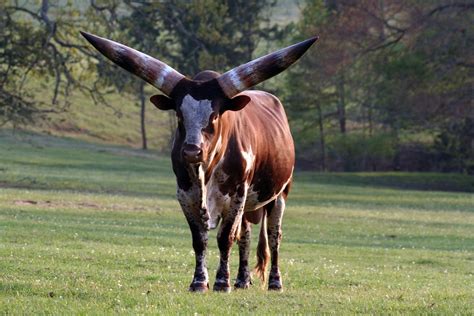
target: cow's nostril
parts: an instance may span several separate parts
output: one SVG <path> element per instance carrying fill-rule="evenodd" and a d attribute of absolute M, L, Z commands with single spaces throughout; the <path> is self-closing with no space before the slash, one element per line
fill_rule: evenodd
<path fill-rule="evenodd" d="M 190 157 L 196 157 L 201 155 L 202 154 L 202 150 L 185 150 L 184 153 L 185 156 Z"/>
<path fill-rule="evenodd" d="M 202 160 L 203 154 L 202 149 L 197 146 L 191 145 L 187 145 L 185 146 L 187 147 L 183 148 L 183 155 L 185 159 L 189 162 L 194 163 L 203 161 Z"/>

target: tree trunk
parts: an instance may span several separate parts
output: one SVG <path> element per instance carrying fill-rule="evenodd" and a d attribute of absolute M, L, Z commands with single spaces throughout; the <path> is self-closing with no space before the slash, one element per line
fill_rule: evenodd
<path fill-rule="evenodd" d="M 147 142 L 146 130 L 145 121 L 145 112 L 146 108 L 145 107 L 146 103 L 145 102 L 144 83 L 140 82 L 139 93 L 141 109 L 140 115 L 141 127 L 142 144 L 142 148 L 143 150 L 147 150 L 148 149 Z"/>
<path fill-rule="evenodd" d="M 370 137 L 371 137 L 373 133 L 373 121 L 372 104 L 372 100 L 369 100 L 368 109 L 368 126 L 369 132 L 368 130 L 369 136 Z"/>
<path fill-rule="evenodd" d="M 321 171 L 326 171 L 326 165 L 325 142 L 325 138 L 323 120 L 321 106 L 318 101 L 317 105 L 318 119 L 319 130 L 320 134 L 319 140 L 321 153 Z"/>
<path fill-rule="evenodd" d="M 337 87 L 339 98 L 337 105 L 338 119 L 339 121 L 340 131 L 343 135 L 344 134 L 346 133 L 346 124 L 345 103 L 345 84 L 344 80 L 345 80 L 343 71 L 341 73 L 338 79 Z"/>

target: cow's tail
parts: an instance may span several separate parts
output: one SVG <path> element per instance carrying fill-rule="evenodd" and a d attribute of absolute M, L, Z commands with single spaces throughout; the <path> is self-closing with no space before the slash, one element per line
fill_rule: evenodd
<path fill-rule="evenodd" d="M 264 287 L 266 283 L 266 272 L 267 266 L 269 262 L 270 257 L 270 253 L 268 244 L 267 225 L 267 215 L 264 207 L 262 210 L 262 219 L 261 224 L 258 244 L 257 249 L 257 263 L 254 269 L 254 273 L 261 279 L 262 283 L 262 287 Z"/>

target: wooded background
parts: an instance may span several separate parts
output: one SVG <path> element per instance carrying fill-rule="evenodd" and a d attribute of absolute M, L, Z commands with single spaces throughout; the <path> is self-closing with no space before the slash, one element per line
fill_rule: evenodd
<path fill-rule="evenodd" d="M 473 77 L 474 58 L 473 43 L 474 2 L 463 0 L 326 0 L 287 1 L 283 0 L 119 1 L 8 1 L 0 2 L 0 127 L 11 129 L 24 129 L 70 136 L 87 136 L 93 140 L 121 143 L 166 151 L 175 122 L 173 114 L 146 111 L 152 107 L 147 98 L 155 92 L 143 82 L 115 66 L 90 47 L 78 32 L 84 30 L 120 42 L 160 59 L 190 77 L 205 68 L 223 72 L 259 56 L 315 35 L 321 36 L 318 42 L 294 67 L 258 87 L 274 93 L 282 100 L 289 117 L 296 143 L 298 168 L 326 171 L 396 170 L 474 173 L 474 130 Z"/>

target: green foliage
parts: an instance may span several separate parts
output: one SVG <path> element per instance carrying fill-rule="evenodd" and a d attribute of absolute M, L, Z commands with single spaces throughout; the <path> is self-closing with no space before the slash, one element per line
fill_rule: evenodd
<path fill-rule="evenodd" d="M 453 132 L 453 126 L 461 126 L 466 118 L 473 117 L 472 96 L 472 62 L 469 58 L 473 50 L 473 32 L 469 26 L 474 14 L 473 6 L 446 1 L 360 1 L 356 3 L 340 1 L 306 1 L 302 16 L 297 25 L 298 33 L 294 40 L 318 34 L 322 36 L 319 42 L 295 67 L 294 71 L 288 76 L 285 101 L 295 132 L 296 143 L 300 158 L 313 155 L 317 165 L 334 170 L 372 170 L 374 163 L 366 164 L 367 158 L 385 169 L 398 168 L 397 157 L 406 156 L 405 148 L 413 147 L 417 143 L 400 143 L 400 135 L 430 134 L 432 140 L 438 137 L 438 144 L 431 142 L 429 146 L 440 160 L 431 164 L 434 170 L 464 171 L 474 158 L 472 149 L 466 150 L 455 144 L 454 138 L 471 138 L 469 130 L 461 128 L 462 132 Z M 376 149 L 384 147 L 376 144 L 372 154 L 360 154 L 360 134 L 371 135 L 384 140 L 385 135 L 392 135 L 385 155 Z M 450 147 L 451 162 L 447 162 L 444 146 Z M 331 159 L 339 160 L 331 166 Z M 448 142 L 452 145 L 439 145 Z M 372 147 L 363 144 L 364 148 Z"/>
<path fill-rule="evenodd" d="M 34 60 L 36 58 L 43 61 L 44 54 L 41 53 L 41 42 L 36 39 L 44 37 L 43 32 L 35 29 L 33 23 L 29 21 L 20 22 L 13 20 L 5 9 L 5 4 L 1 4 L 0 25 L 1 32 L 0 39 L 0 126 L 9 121 L 21 123 L 31 122 L 37 109 L 33 101 L 33 96 L 31 92 L 21 90 L 23 73 Z M 36 57 L 31 52 L 31 50 L 40 52 Z M 45 72 L 43 67 L 39 72 Z"/>
<path fill-rule="evenodd" d="M 106 106 L 99 114 L 111 110 L 119 117 L 122 104 L 110 104 L 108 94 L 120 94 L 131 103 L 139 103 L 144 116 L 148 94 L 142 81 L 113 65 L 88 46 L 76 31 L 83 29 L 119 41 L 158 58 L 190 76 L 205 69 L 225 71 L 273 49 L 320 34 L 320 41 L 293 67 L 283 74 L 261 86 L 278 96 L 284 103 L 296 141 L 297 159 L 300 165 L 333 170 L 370 170 L 381 167 L 390 170 L 399 166 L 398 157 L 417 154 L 403 150 L 422 144 L 423 149 L 415 160 L 420 161 L 427 155 L 440 161 L 430 162 L 431 170 L 470 172 L 474 159 L 472 147 L 467 140 L 471 136 L 469 128 L 462 128 L 465 120 L 474 117 L 472 102 L 472 57 L 474 39 L 471 25 L 474 15 L 473 5 L 443 0 L 423 1 L 402 0 L 366 1 L 302 1 L 300 18 L 295 13 L 299 6 L 287 0 L 243 1 L 124 1 L 110 0 L 86 3 L 72 2 L 59 6 L 46 0 L 33 3 L 10 1 L 0 3 L 0 103 L 0 126 L 7 121 L 30 126 L 41 117 L 53 122 L 53 133 L 62 133 L 63 125 L 81 129 L 86 118 L 78 114 L 85 95 L 99 106 Z M 162 148 L 175 124 L 172 116 L 159 118 L 160 140 L 154 142 Z M 92 134 L 118 124 L 115 118 L 105 124 L 95 116 L 85 124 Z M 139 126 L 126 121 L 119 137 L 134 139 L 127 130 Z M 387 135 L 392 135 L 385 155 L 377 148 L 385 148 L 375 139 L 385 139 Z M 275 17 L 273 13 L 291 5 L 286 15 Z M 360 145 L 373 150 L 373 154 L 359 152 Z M 370 135 L 370 144 L 364 143 L 360 135 Z M 141 129 L 145 144 L 145 123 Z M 114 139 L 107 134 L 100 141 Z M 355 161 L 354 156 L 363 157 L 363 161 Z M 422 139 L 415 139 L 415 135 L 424 135 Z M 56 113 L 70 111 L 72 115 Z M 409 142 L 404 135 L 412 135 Z"/>
<path fill-rule="evenodd" d="M 474 256 L 472 197 L 474 190 L 472 176 L 438 174 L 366 173 L 335 174 L 297 173 L 285 214 L 280 262 L 285 290 L 281 294 L 260 290 L 258 279 L 250 289 L 224 294 L 211 292 L 203 295 L 187 292 L 194 266 L 190 232 L 174 196 L 175 185 L 168 158 L 115 146 L 99 146 L 78 141 L 19 133 L 16 137 L 0 134 L 0 261 L 0 312 L 8 314 L 107 314 L 116 313 L 149 314 L 277 314 L 285 313 L 391 314 L 469 314 L 472 309 L 472 263 Z M 209 264 L 211 281 L 218 263 L 218 247 L 212 230 L 209 245 Z M 232 277 L 237 271 L 237 250 L 235 245 L 231 260 Z M 443 188 L 470 192 L 464 193 L 432 191 Z M 253 240 L 257 237 L 259 227 L 254 227 Z"/>
<path fill-rule="evenodd" d="M 87 87 L 80 80 L 82 76 L 74 71 L 74 65 L 81 62 L 74 50 L 79 47 L 74 40 L 69 41 L 68 34 L 76 31 L 76 27 L 83 22 L 76 19 L 80 10 L 72 6 L 50 6 L 48 0 L 42 0 L 41 3 L 18 3 L 18 1 L 8 1 L 0 3 L 0 79 L 0 126 L 9 121 L 16 125 L 30 123 L 35 119 L 44 118 L 47 113 L 61 111 L 69 106 L 68 98 L 70 91 L 74 88 L 80 89 Z M 44 100 L 43 96 L 46 90 L 51 91 L 49 100 Z M 40 86 L 42 89 L 31 89 L 32 85 Z"/>
<path fill-rule="evenodd" d="M 158 3 L 140 4 L 134 4 L 127 2 L 120 4 L 113 1 L 105 1 L 103 8 L 108 14 L 90 19 L 104 28 L 102 36 L 107 37 L 115 41 L 123 43 L 128 46 L 157 58 L 165 62 L 169 62 L 169 57 L 171 53 L 164 36 L 162 30 L 160 7 Z M 115 65 L 94 49 L 94 53 L 98 61 L 95 65 L 96 69 L 91 70 L 96 71 L 100 77 L 100 84 L 103 86 L 111 86 L 115 87 L 118 93 L 127 93 L 137 98 L 144 84 L 142 80 Z M 90 14 L 96 13 L 97 8 L 89 7 L 88 10 Z"/>
<path fill-rule="evenodd" d="M 203 0 L 205 1 L 165 1 L 158 6 L 158 11 L 169 41 L 168 45 L 177 48 L 172 54 L 172 62 L 177 65 L 177 69 L 187 75 L 192 76 L 203 70 L 212 70 L 221 72 L 250 60 L 260 40 L 273 40 L 281 36 L 277 26 L 272 23 L 268 14 L 270 8 L 275 5 L 275 0 L 229 1 Z"/>
<path fill-rule="evenodd" d="M 371 170 L 374 171 L 386 168 L 394 158 L 396 150 L 396 142 L 393 135 L 381 133 L 373 136 L 369 136 L 352 133 L 350 134 L 337 135 L 328 139 L 328 160 L 332 161 L 336 164 L 341 162 L 343 171 Z"/>
<path fill-rule="evenodd" d="M 434 148 L 437 154 L 440 156 L 438 160 L 441 165 L 440 168 L 445 171 L 462 171 L 470 174 L 474 174 L 474 153 L 474 145 L 473 141 L 474 137 L 474 119 L 466 118 L 465 120 L 459 123 L 451 124 L 438 134 L 434 143 Z"/>

